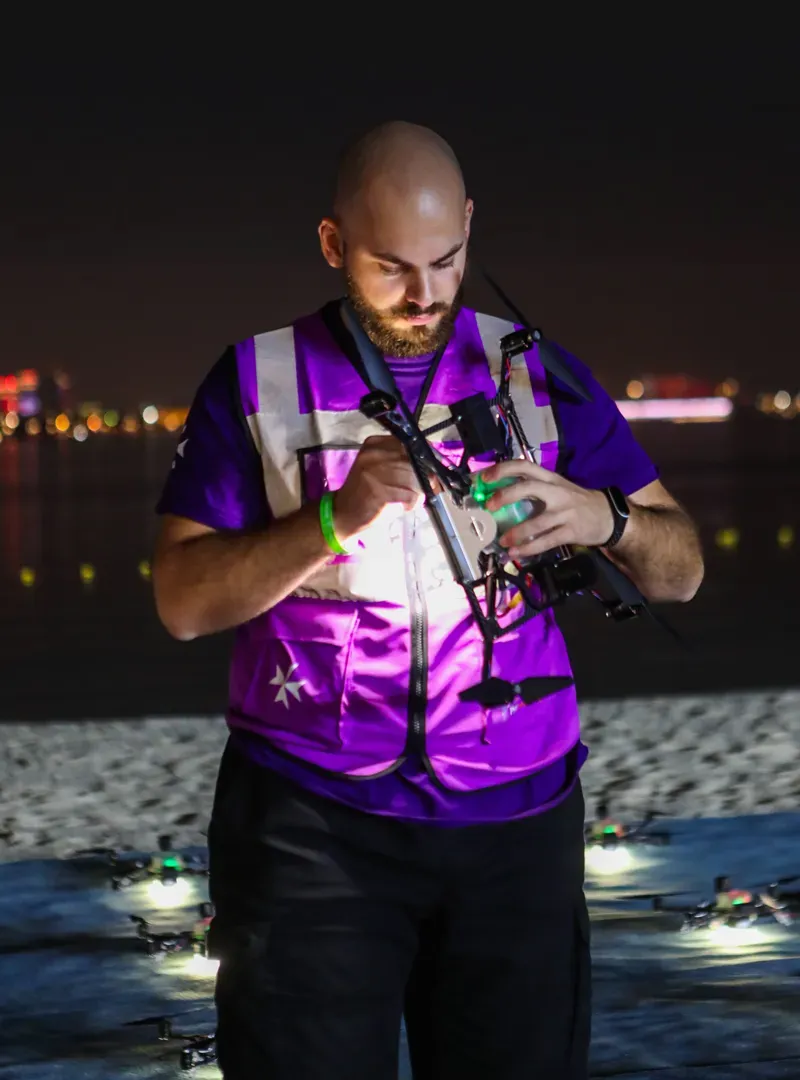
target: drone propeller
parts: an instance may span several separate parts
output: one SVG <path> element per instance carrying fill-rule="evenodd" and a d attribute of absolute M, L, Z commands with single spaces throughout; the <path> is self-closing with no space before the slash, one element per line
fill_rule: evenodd
<path fill-rule="evenodd" d="M 564 362 L 557 347 L 546 339 L 540 330 L 533 327 L 521 311 L 516 306 L 489 273 L 483 268 L 483 274 L 487 281 L 515 317 L 531 334 L 539 349 L 539 357 L 544 368 L 563 383 L 577 396 L 588 403 L 593 400 L 590 392 L 577 377 L 569 369 Z"/>
<path fill-rule="evenodd" d="M 650 901 L 678 897 L 685 897 L 692 894 L 686 891 L 674 891 L 670 892 L 665 892 L 626 894 L 619 898 L 626 901 Z"/>
<path fill-rule="evenodd" d="M 93 856 L 102 856 L 113 857 L 118 854 L 117 849 L 97 847 L 95 848 L 80 849 L 72 853 L 72 857 Z"/>
<path fill-rule="evenodd" d="M 647 893 L 625 894 L 624 899 L 634 901 L 648 901 L 679 897 L 689 898 L 698 895 L 698 891 L 691 889 L 653 893 Z M 756 895 L 768 888 L 768 885 L 761 884 L 757 886 L 750 885 L 736 886 L 738 890 Z M 787 884 L 800 879 L 800 874 L 771 879 L 769 885 Z M 716 885 L 727 879 L 717 878 L 714 883 Z"/>
<path fill-rule="evenodd" d="M 570 676 L 545 676 L 526 678 L 516 684 L 495 677 L 491 677 L 459 694 L 460 700 L 468 702 L 477 702 L 489 708 L 510 704 L 519 696 L 525 705 L 531 704 L 561 690 L 573 685 L 574 681 Z"/>
<path fill-rule="evenodd" d="M 800 880 L 800 873 L 796 874 L 770 879 L 770 885 L 781 885 L 788 884 Z"/>
<path fill-rule="evenodd" d="M 168 1015 L 162 1014 L 146 1017 L 139 1019 L 125 1022 L 123 1026 L 139 1026 L 158 1025 L 168 1021 L 202 1012 L 208 1013 L 213 1007 L 213 1001 L 207 1004 L 198 1006 Z"/>

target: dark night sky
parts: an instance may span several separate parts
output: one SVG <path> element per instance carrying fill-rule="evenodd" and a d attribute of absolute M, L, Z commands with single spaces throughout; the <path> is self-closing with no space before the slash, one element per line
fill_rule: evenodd
<path fill-rule="evenodd" d="M 739 58 L 728 55 L 725 65 L 686 68 L 676 61 L 644 79 L 647 57 L 636 75 L 604 63 L 552 62 L 501 82 L 498 71 L 457 72 L 403 86 L 393 65 L 348 84 L 335 77 L 311 86 L 297 78 L 270 76 L 256 64 L 144 63 L 131 70 L 61 61 L 5 75 L 0 216 L 0 370 L 61 365 L 73 373 L 81 395 L 127 406 L 147 400 L 187 403 L 199 379 L 227 343 L 286 322 L 338 291 L 338 281 L 319 256 L 315 228 L 327 205 L 334 156 L 342 141 L 373 122 L 398 117 L 431 124 L 452 142 L 463 164 L 476 207 L 474 242 L 512 296 L 547 333 L 584 358 L 614 391 L 639 372 L 685 370 L 714 377 L 737 375 L 749 384 L 800 389 L 795 328 L 800 276 L 800 110 L 781 81 L 742 83 Z M 501 313 L 479 285 L 470 300 Z"/>

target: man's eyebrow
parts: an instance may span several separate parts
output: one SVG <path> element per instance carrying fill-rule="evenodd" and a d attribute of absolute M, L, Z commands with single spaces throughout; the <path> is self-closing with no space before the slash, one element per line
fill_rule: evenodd
<path fill-rule="evenodd" d="M 374 252 L 373 257 L 381 261 L 393 264 L 402 267 L 410 267 L 410 264 L 393 254 L 384 252 Z M 464 240 L 455 245 L 447 252 L 429 264 L 432 268 L 447 261 L 455 256 L 464 247 Z"/>

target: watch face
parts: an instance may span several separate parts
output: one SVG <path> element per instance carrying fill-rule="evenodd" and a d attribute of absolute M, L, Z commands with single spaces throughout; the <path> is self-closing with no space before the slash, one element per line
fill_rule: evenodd
<path fill-rule="evenodd" d="M 615 512 L 621 517 L 627 519 L 629 516 L 629 510 L 627 502 L 624 495 L 618 487 L 609 487 L 607 491 Z"/>

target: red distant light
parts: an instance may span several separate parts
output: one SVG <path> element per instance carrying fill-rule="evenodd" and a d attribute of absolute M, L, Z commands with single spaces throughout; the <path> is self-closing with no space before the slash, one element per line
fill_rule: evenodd
<path fill-rule="evenodd" d="M 37 371 L 32 369 L 26 369 L 19 372 L 18 377 L 19 390 L 35 390 L 39 384 L 39 375 Z"/>

